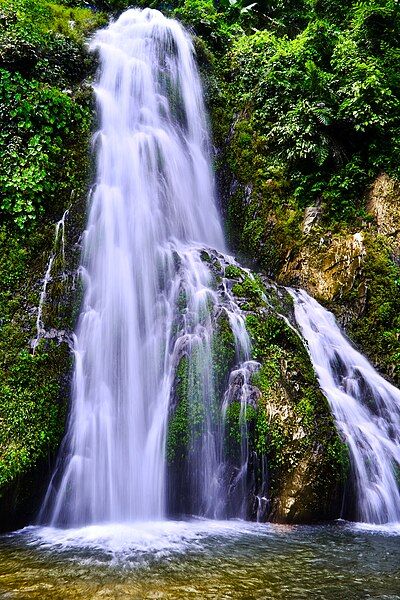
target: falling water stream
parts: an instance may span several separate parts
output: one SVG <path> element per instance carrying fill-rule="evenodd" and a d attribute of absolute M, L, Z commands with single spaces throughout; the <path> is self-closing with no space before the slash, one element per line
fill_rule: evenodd
<path fill-rule="evenodd" d="M 131 9 L 94 36 L 90 47 L 100 55 L 100 74 L 95 87 L 100 124 L 94 139 L 97 162 L 97 176 L 90 203 L 81 270 L 85 293 L 74 344 L 75 366 L 71 414 L 57 469 L 50 485 L 40 517 L 42 521 L 60 525 L 162 519 L 166 513 L 166 472 L 165 463 L 166 427 L 176 368 L 183 355 L 188 357 L 189 396 L 203 411 L 203 429 L 193 439 L 190 491 L 192 497 L 191 512 L 215 518 L 226 516 L 224 494 L 220 428 L 212 423 L 216 399 L 212 360 L 213 327 L 212 314 L 219 300 L 210 286 L 211 274 L 199 255 L 203 246 L 224 251 L 225 242 L 215 204 L 214 184 L 209 153 L 209 134 L 191 38 L 176 21 L 165 18 L 159 11 Z M 232 326 L 239 360 L 249 360 L 250 344 L 240 311 L 231 298 L 224 309 Z"/>
<path fill-rule="evenodd" d="M 320 305 L 304 291 L 290 290 L 295 302 L 295 316 L 304 337 L 307 341 L 311 358 L 322 388 L 329 402 L 339 430 L 350 451 L 357 505 L 357 520 L 369 523 L 400 523 L 400 497 L 398 475 L 400 471 L 400 391 L 379 375 L 369 362 L 358 352 L 344 336 L 337 325 L 334 316 Z"/>
<path fill-rule="evenodd" d="M 152 9 L 130 9 L 91 39 L 91 49 L 99 54 L 100 70 L 95 88 L 100 126 L 94 137 L 97 166 L 96 182 L 90 195 L 89 218 L 85 236 L 81 272 L 85 293 L 74 342 L 75 367 L 69 423 L 58 462 L 40 514 L 40 522 L 69 527 L 97 523 L 164 519 L 167 515 L 168 488 L 166 462 L 167 422 L 183 370 L 187 381 L 187 416 L 194 424 L 188 441 L 185 474 L 172 480 L 172 494 L 179 498 L 177 512 L 214 518 L 247 517 L 249 461 L 246 411 L 251 400 L 251 377 L 260 365 L 251 359 L 251 348 L 244 317 L 224 277 L 222 298 L 213 287 L 209 264 L 201 258 L 205 248 L 216 250 L 227 264 L 234 260 L 224 254 L 225 243 L 215 201 L 214 182 L 209 154 L 210 140 L 191 38 L 179 23 Z M 351 452 L 359 520 L 372 523 L 400 522 L 400 496 L 395 470 L 400 463 L 400 392 L 383 379 L 341 334 L 332 316 L 305 293 L 290 291 L 295 301 L 295 314 L 322 388 L 328 398 L 339 429 Z M 234 338 L 237 358 L 224 394 L 218 387 L 213 355 L 216 315 L 224 311 Z M 240 452 L 235 465 L 229 464 L 224 445 L 226 412 L 233 400 L 240 404 Z M 265 479 L 258 494 L 259 511 L 267 501 Z"/>

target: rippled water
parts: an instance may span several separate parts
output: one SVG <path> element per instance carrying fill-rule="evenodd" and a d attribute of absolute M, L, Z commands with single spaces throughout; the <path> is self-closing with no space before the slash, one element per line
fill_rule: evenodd
<path fill-rule="evenodd" d="M 72 530 L 60 530 L 49 528 L 28 528 L 0 539 L 0 598 L 57 600 L 76 599 L 189 599 L 307 599 L 348 600 L 369 598 L 390 600 L 400 598 L 399 529 L 352 526 L 344 523 L 321 527 L 296 527 L 246 523 L 237 521 L 223 522 L 197 520 L 189 522 L 172 522 L 95 526 Z"/>

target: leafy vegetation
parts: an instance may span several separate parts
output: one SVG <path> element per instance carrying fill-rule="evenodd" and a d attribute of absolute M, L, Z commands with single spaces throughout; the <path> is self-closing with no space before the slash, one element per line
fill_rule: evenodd
<path fill-rule="evenodd" d="M 66 344 L 53 339 L 42 340 L 33 355 L 31 346 L 36 334 L 36 318 L 43 277 L 54 245 L 54 225 L 68 208 L 73 213 L 72 204 L 80 202 L 80 216 L 74 215 L 76 225 L 81 229 L 89 172 L 88 147 L 92 124 L 92 105 L 91 90 L 82 81 L 93 73 L 95 64 L 85 49 L 84 40 L 92 29 L 104 23 L 105 16 L 85 8 L 74 8 L 41 0 L 0 0 L 0 332 L 0 511 L 13 511 L 5 495 L 13 482 L 17 482 L 53 457 L 63 435 L 69 390 L 70 351 Z M 72 248 L 67 253 L 67 263 L 55 255 L 49 286 L 53 298 L 45 305 L 43 316 L 47 326 L 64 330 L 70 326 L 73 312 L 68 276 L 60 273 L 61 269 L 73 268 L 75 254 Z M 36 507 L 29 504 L 29 495 L 20 500 L 27 503 L 25 509 L 30 516 Z"/>
<path fill-rule="evenodd" d="M 65 92 L 35 80 L 28 80 L 18 73 L 11 73 L 4 69 L 0 69 L 0 114 L 5 116 L 0 136 L 0 147 L 2 154 L 0 177 L 0 209 L 4 217 L 12 218 L 15 224 L 23 230 L 46 213 L 55 214 L 54 205 L 58 204 L 57 199 L 62 191 L 62 187 L 71 187 L 71 181 L 65 181 L 64 186 L 59 185 L 61 163 L 67 169 L 71 167 L 68 154 L 78 132 L 81 137 L 89 130 L 90 118 L 87 108 L 78 104 Z"/>
<path fill-rule="evenodd" d="M 399 177 L 399 100 L 397 92 L 399 84 L 399 21 L 396 17 L 397 5 L 393 0 L 379 0 L 373 3 L 351 2 L 344 17 L 334 1 L 330 11 L 321 8 L 321 3 L 309 4 L 295 24 L 282 19 L 283 13 L 267 29 L 261 29 L 250 35 L 242 35 L 234 41 L 227 60 L 231 84 L 232 103 L 235 111 L 242 110 L 255 134 L 262 136 L 269 165 L 282 167 L 291 184 L 291 190 L 299 205 L 304 207 L 318 200 L 326 204 L 329 218 L 336 220 L 353 218 L 360 204 L 365 185 L 382 170 Z"/>

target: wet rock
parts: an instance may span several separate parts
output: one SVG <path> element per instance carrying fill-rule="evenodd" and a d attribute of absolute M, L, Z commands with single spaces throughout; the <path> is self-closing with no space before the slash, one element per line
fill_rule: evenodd
<path fill-rule="evenodd" d="M 364 241 L 364 236 L 362 232 L 334 237 L 327 235 L 320 238 L 318 245 L 305 245 L 294 258 L 289 257 L 279 277 L 282 283 L 294 285 L 308 289 L 312 295 L 329 302 L 341 297 L 352 289 L 362 273 L 366 253 Z M 360 300 L 365 293 L 365 289 L 360 289 Z"/>
<path fill-rule="evenodd" d="M 388 236 L 392 239 L 398 254 L 400 251 L 400 184 L 383 173 L 374 182 L 368 194 L 367 201 L 367 210 L 374 218 L 378 233 Z"/>
<path fill-rule="evenodd" d="M 302 232 L 306 235 L 308 235 L 317 223 L 322 213 L 321 205 L 313 205 L 315 206 L 310 206 L 305 209 L 304 218 L 302 225 Z"/>

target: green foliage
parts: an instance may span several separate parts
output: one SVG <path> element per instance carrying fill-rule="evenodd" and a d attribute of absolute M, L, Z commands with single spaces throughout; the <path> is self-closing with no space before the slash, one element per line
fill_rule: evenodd
<path fill-rule="evenodd" d="M 74 142 L 77 131 L 81 135 L 88 131 L 90 119 L 87 109 L 77 104 L 67 93 L 34 80 L 26 80 L 19 74 L 0 69 L 0 117 L 2 124 L 0 139 L 0 150 L 2 157 L 0 168 L 0 210 L 4 216 L 11 217 L 20 228 L 25 227 L 45 212 L 45 202 L 56 202 L 57 184 L 60 179 L 60 163 L 65 162 L 63 156 Z"/>
<path fill-rule="evenodd" d="M 235 265 L 229 265 L 225 268 L 224 275 L 227 278 L 241 278 L 243 273 L 243 270 Z"/>
<path fill-rule="evenodd" d="M 264 304 L 263 293 L 263 288 L 260 282 L 255 275 L 252 277 L 245 273 L 240 282 L 234 284 L 232 291 L 234 295 L 240 298 L 245 298 L 246 300 L 245 308 L 249 310 L 258 308 Z"/>
<path fill-rule="evenodd" d="M 78 138 L 86 142 L 90 131 L 91 119 L 91 97 L 74 89 L 90 70 L 90 62 L 83 44 L 86 35 L 103 22 L 102 17 L 93 14 L 90 10 L 81 8 L 72 9 L 42 0 L 0 0 L 0 154 L 2 158 L 0 165 L 0 214 L 3 219 L 11 220 L 22 230 L 27 230 L 43 217 L 58 213 L 60 205 L 64 204 L 65 194 L 70 194 L 80 174 L 72 172 L 77 154 L 87 153 L 83 146 L 75 147 Z"/>
<path fill-rule="evenodd" d="M 253 346 L 253 355 L 256 360 L 264 360 L 268 361 L 269 355 L 272 347 L 275 350 L 281 345 L 291 350 L 298 351 L 302 353 L 304 349 L 300 340 L 296 334 L 288 326 L 284 320 L 273 313 L 269 313 L 261 319 L 257 315 L 251 314 L 246 317 L 246 326 L 251 338 Z"/>
<path fill-rule="evenodd" d="M 0 375 L 0 421 L 2 425 L 0 429 L 0 486 L 7 483 L 25 470 L 32 467 L 39 459 L 43 459 L 48 453 L 55 450 L 63 434 L 66 403 L 60 400 L 60 376 L 65 362 L 68 358 L 68 352 L 64 347 L 52 348 L 51 354 L 39 352 L 34 356 L 23 349 L 15 355 L 8 355 L 2 360 Z"/>
<path fill-rule="evenodd" d="M 300 208 L 322 199 L 328 206 L 329 219 L 338 221 L 354 218 L 367 183 L 382 170 L 399 177 L 399 144 L 400 108 L 398 95 L 400 56 L 398 49 L 399 21 L 396 17 L 396 4 L 391 0 L 377 0 L 373 3 L 352 2 L 348 10 L 347 19 L 343 19 L 337 2 L 330 3 L 332 11 L 328 11 L 321 2 L 298 8 L 303 16 L 301 28 L 289 30 L 281 24 L 235 39 L 229 57 L 226 76 L 232 80 L 230 99 L 235 108 L 251 115 L 253 135 L 263 136 L 264 146 L 257 151 L 270 163 L 281 161 L 291 182 L 294 196 Z M 232 169 L 240 173 L 242 159 L 240 155 Z M 245 184 L 255 179 L 257 171 L 253 169 Z M 289 14 L 289 7 L 282 7 L 278 10 Z M 255 163 L 243 160 L 247 168 Z M 251 152 L 249 138 L 246 149 Z"/>

